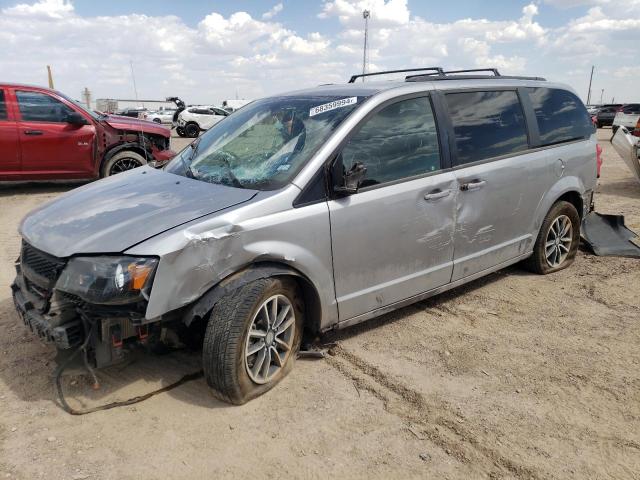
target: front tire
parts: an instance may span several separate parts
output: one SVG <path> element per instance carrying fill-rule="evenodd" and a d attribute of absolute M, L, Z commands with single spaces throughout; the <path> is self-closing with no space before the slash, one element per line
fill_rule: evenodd
<path fill-rule="evenodd" d="M 176 127 L 176 133 L 181 137 L 185 137 L 185 132 L 183 127 Z"/>
<path fill-rule="evenodd" d="M 268 391 L 287 375 L 293 366 L 301 341 L 304 322 L 302 297 L 294 279 L 278 277 L 258 280 L 239 288 L 219 301 L 212 310 L 205 335 L 203 350 L 203 365 L 206 381 L 217 398 L 233 404 L 242 404 Z"/>
<path fill-rule="evenodd" d="M 115 154 L 104 163 L 101 170 L 101 177 L 103 178 L 148 164 L 146 160 L 142 155 L 130 150 L 125 150 Z"/>
<path fill-rule="evenodd" d="M 539 274 L 549 274 L 566 268 L 573 263 L 578 249 L 580 236 L 580 217 L 574 205 L 565 201 L 559 201 L 550 209 L 543 222 L 535 244 L 533 254 L 526 262 L 526 266 L 532 271 Z"/>

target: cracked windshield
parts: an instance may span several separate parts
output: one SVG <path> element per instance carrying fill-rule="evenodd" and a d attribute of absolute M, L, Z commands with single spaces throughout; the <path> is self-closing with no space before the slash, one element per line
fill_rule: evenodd
<path fill-rule="evenodd" d="M 186 149 L 167 166 L 167 171 L 204 181 L 236 187 L 260 190 L 272 190 L 282 187 L 290 181 L 336 128 L 366 97 L 345 97 L 321 96 L 307 97 L 277 97 L 254 102 L 231 115 L 211 129 L 196 142 Z"/>

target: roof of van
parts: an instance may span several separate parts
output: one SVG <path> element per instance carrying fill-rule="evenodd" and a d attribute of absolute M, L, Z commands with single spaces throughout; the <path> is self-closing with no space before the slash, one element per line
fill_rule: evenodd
<path fill-rule="evenodd" d="M 398 88 L 398 94 L 420 91 L 463 89 L 467 88 L 532 87 L 558 88 L 575 92 L 573 88 L 564 84 L 542 80 L 501 77 L 487 77 L 480 78 L 467 78 L 427 79 L 416 81 L 395 80 L 389 81 L 372 81 L 338 84 L 327 84 L 305 89 L 281 93 L 273 96 L 325 96 L 329 97 L 352 96 L 372 96 L 380 92 Z"/>

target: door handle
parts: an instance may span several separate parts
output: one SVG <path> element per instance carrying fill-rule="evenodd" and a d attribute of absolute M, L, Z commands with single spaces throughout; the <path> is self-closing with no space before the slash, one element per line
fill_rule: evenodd
<path fill-rule="evenodd" d="M 468 191 L 477 190 L 485 186 L 486 185 L 486 181 L 482 180 L 473 180 L 473 181 L 461 185 L 460 188 L 463 191 Z"/>
<path fill-rule="evenodd" d="M 429 201 L 434 201 L 443 198 L 447 197 L 450 193 L 449 189 L 445 190 L 432 192 L 424 195 L 424 200 Z"/>
<path fill-rule="evenodd" d="M 24 131 L 25 135 L 42 135 L 43 133 L 43 131 L 39 130 L 26 130 Z"/>

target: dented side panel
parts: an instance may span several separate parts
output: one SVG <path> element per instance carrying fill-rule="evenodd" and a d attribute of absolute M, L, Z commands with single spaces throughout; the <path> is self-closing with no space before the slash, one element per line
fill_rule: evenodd
<path fill-rule="evenodd" d="M 149 321 L 165 313 L 196 301 L 208 290 L 226 277 L 252 264 L 260 262 L 272 262 L 289 265 L 311 279 L 319 295 L 322 308 L 321 329 L 337 321 L 337 314 L 333 284 L 331 246 L 328 208 L 326 202 L 295 209 L 291 208 L 292 200 L 300 190 L 293 185 L 284 191 L 274 195 L 262 194 L 264 198 L 256 198 L 254 202 L 226 213 L 197 221 L 153 238 L 131 249 L 127 253 L 135 255 L 160 254 L 160 260 L 146 314 Z"/>

